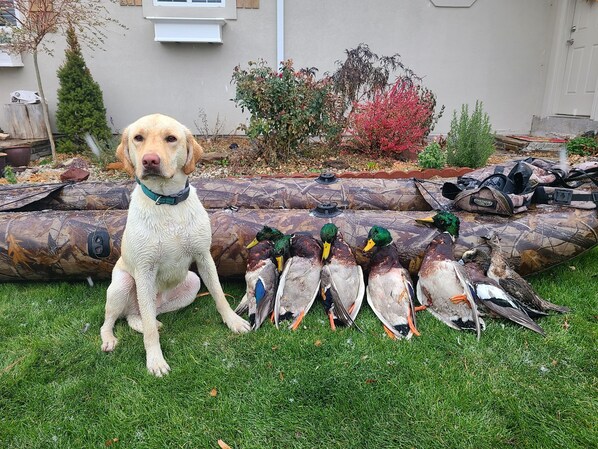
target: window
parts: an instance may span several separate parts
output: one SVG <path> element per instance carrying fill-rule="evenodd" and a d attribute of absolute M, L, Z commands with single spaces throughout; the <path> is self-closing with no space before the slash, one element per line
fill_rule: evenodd
<path fill-rule="evenodd" d="M 13 29 L 8 27 L 12 27 L 17 26 L 16 11 L 13 0 L 0 0 L 0 6 L 1 10 L 0 15 L 0 67 L 22 67 L 23 65 L 20 55 L 16 54 L 10 54 L 4 51 L 1 44 L 4 43 L 10 42 L 12 30 Z"/>
<path fill-rule="evenodd" d="M 0 14 L 0 26 L 16 26 L 17 22 L 16 20 L 14 4 L 13 0 L 0 0 L 0 7 L 2 11 Z"/>

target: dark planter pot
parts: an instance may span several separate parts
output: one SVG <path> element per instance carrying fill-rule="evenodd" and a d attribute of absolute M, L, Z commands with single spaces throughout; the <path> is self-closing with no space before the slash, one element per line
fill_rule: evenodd
<path fill-rule="evenodd" d="M 3 150 L 6 154 L 6 164 L 14 167 L 27 166 L 31 159 L 31 147 L 19 146 L 21 147 L 14 147 L 4 148 Z"/>

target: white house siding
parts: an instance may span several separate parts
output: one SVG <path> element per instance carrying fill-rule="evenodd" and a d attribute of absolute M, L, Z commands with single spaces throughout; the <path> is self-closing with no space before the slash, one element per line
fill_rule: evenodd
<path fill-rule="evenodd" d="M 446 106 L 445 114 L 434 133 L 447 133 L 452 112 L 463 103 L 475 104 L 476 99 L 482 100 L 497 132 L 529 132 L 533 115 L 540 115 L 544 94 L 554 26 L 556 3 L 564 0 L 478 0 L 469 8 L 438 8 L 428 0 L 285 0 L 285 57 L 294 59 L 295 67 L 316 66 L 322 72 L 334 70 L 336 60 L 344 59 L 344 50 L 365 42 L 379 55 L 401 54 L 403 62 L 424 78 L 424 84 L 437 94 L 438 103 Z M 276 50 L 276 0 L 261 0 L 259 9 L 238 9 L 236 20 L 228 20 L 223 30 L 223 44 L 154 43 L 153 24 L 144 18 L 142 8 L 110 5 L 115 17 L 128 26 L 128 32 L 109 27 L 104 51 L 83 49 L 87 64 L 103 91 L 105 104 L 115 132 L 120 132 L 129 123 L 146 113 L 159 112 L 175 116 L 194 131 L 200 108 L 204 109 L 212 127 L 218 115 L 225 132 L 232 132 L 245 118 L 231 100 L 235 87 L 230 83 L 233 67 L 262 57 L 275 66 Z M 23 54 L 24 68 L 0 68 L 0 102 L 8 102 L 10 92 L 18 89 L 37 90 L 31 57 Z M 41 55 L 39 59 L 51 112 L 55 111 L 58 82 L 55 72 L 64 58 L 64 41 L 57 36 L 54 56 Z"/>

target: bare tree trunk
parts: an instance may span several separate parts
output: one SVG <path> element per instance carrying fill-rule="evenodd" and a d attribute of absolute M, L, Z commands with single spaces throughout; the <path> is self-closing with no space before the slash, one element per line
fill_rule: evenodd
<path fill-rule="evenodd" d="M 33 54 L 33 58 L 35 71 L 39 93 L 41 99 L 43 115 L 46 128 L 51 148 L 52 158 L 55 163 L 56 161 L 56 148 L 55 143 L 52 132 L 49 117 L 49 111 L 48 106 L 44 92 L 38 64 L 37 51 L 38 50 L 34 50 L 32 54 Z"/>

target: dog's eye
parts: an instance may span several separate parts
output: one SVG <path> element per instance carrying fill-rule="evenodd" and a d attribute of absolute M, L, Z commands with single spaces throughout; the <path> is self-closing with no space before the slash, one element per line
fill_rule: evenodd
<path fill-rule="evenodd" d="M 142 142 L 144 139 L 142 135 L 138 134 L 134 136 L 134 140 L 138 142 Z"/>
<path fill-rule="evenodd" d="M 176 136 L 170 135 L 166 137 L 166 141 L 170 143 L 176 142 L 177 140 Z"/>

